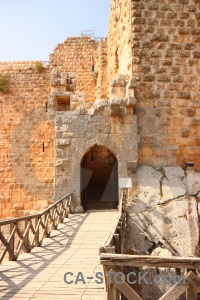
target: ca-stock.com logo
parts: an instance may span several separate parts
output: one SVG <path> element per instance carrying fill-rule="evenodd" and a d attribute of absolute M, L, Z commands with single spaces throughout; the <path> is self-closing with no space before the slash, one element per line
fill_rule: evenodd
<path fill-rule="evenodd" d="M 114 282 L 117 284 L 122 284 L 126 282 L 129 284 L 135 284 L 158 285 L 162 284 L 167 285 L 171 285 L 178 284 L 182 285 L 187 284 L 186 279 L 184 275 L 166 274 L 159 274 L 150 279 L 149 276 L 149 272 L 137 272 L 139 273 L 131 272 L 127 273 L 129 274 L 125 274 L 122 272 L 107 271 L 105 274 L 107 278 L 107 283 L 110 284 Z M 81 271 L 77 273 L 76 274 L 72 272 L 66 272 L 64 275 L 64 282 L 68 285 L 76 284 L 74 285 L 83 284 L 87 284 L 89 280 L 94 280 L 95 283 L 101 285 L 99 284 L 104 284 L 104 276 L 102 272 L 98 272 L 96 273 L 92 276 L 85 276 Z"/>

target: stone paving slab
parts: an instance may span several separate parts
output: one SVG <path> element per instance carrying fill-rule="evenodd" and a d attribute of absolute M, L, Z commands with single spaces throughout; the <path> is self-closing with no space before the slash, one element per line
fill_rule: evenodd
<path fill-rule="evenodd" d="M 103 268 L 99 263 L 99 249 L 108 233 L 112 228 L 118 215 L 118 210 L 110 211 L 91 211 L 82 214 L 70 215 L 69 218 L 64 220 L 64 223 L 59 225 L 58 230 L 52 231 L 50 238 L 44 239 L 42 247 L 36 247 L 29 253 L 22 254 L 16 262 L 6 262 L 0 266 L 0 299 L 27 300 L 38 300 L 55 299 L 60 300 L 64 299 L 81 300 L 103 300 L 104 296 L 104 284 L 96 284 L 95 272 L 103 272 Z M 73 276 L 66 277 L 70 280 L 76 281 L 78 273 L 82 272 L 85 282 L 79 281 L 75 284 L 66 284 L 64 281 L 64 274 L 67 272 L 72 272 Z M 94 277 L 91 279 L 86 277 Z"/>

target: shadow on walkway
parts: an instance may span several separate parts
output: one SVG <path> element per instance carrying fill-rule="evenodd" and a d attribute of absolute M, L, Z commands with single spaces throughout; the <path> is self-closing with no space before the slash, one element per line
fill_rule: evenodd
<path fill-rule="evenodd" d="M 19 291 L 27 286 L 41 271 L 45 269 L 63 254 L 68 249 L 69 249 L 75 238 L 80 228 L 89 216 L 88 212 L 87 214 L 82 214 L 70 215 L 69 219 L 65 219 L 63 224 L 59 224 L 58 230 L 52 232 L 50 238 L 46 238 L 44 239 L 42 247 L 35 247 L 31 253 L 25 254 L 20 255 L 16 262 L 7 262 L 1 265 L 1 270 L 4 269 L 0 273 L 0 293 L 1 299 L 12 299 Z M 27 294 L 28 299 L 32 297 L 36 291 L 40 289 L 42 283 L 38 282 L 38 287 L 33 287 L 34 289 L 33 294 L 29 296 Z M 24 279 L 20 281 L 20 277 L 24 277 Z M 13 282 L 19 280 L 19 283 Z M 63 261 L 63 265 L 64 265 L 66 261 Z"/>

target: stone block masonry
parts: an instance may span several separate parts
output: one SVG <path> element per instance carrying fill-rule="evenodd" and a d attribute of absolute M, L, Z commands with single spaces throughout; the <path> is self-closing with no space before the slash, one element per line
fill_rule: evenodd
<path fill-rule="evenodd" d="M 133 188 L 129 189 L 128 212 L 128 228 L 126 252 L 130 254 L 142 254 L 166 256 L 174 255 L 183 256 L 199 256 L 199 181 L 200 159 L 199 155 L 200 111 L 199 89 L 200 83 L 199 47 L 200 35 L 200 24 L 199 20 L 200 8 L 199 2 L 194 0 L 177 0 L 173 1 L 161 0 L 156 1 L 118 0 L 112 0 L 108 36 L 108 78 L 111 82 L 111 91 L 124 93 L 120 86 L 121 80 L 111 80 L 115 77 L 130 78 L 132 88 L 129 94 L 129 102 L 133 93 L 135 102 L 134 113 L 137 118 L 137 132 L 140 137 L 138 145 L 138 167 L 134 176 L 132 173 Z M 165 287 L 153 287 L 141 286 L 141 297 L 145 299 L 156 299 L 161 297 L 160 291 Z M 185 167 L 188 161 L 194 162 L 194 169 L 189 174 Z"/>
<path fill-rule="evenodd" d="M 108 83 L 112 79 L 117 77 L 122 74 L 123 75 L 127 75 L 131 80 L 132 76 L 132 46 L 131 39 L 132 35 L 131 20 L 131 0 L 112 0 L 110 6 L 110 13 L 108 29 L 108 72 L 107 70 L 108 76 Z"/>
<path fill-rule="evenodd" d="M 200 137 L 200 61 L 200 3 L 195 0 L 159 0 L 155 2 L 147 0 L 111 0 L 111 4 L 108 37 L 97 43 L 88 37 L 69 38 L 63 43 L 58 45 L 50 56 L 50 63 L 39 73 L 34 71 L 35 61 L 0 63 L 0 74 L 8 78 L 11 91 L 8 95 L 0 94 L 0 218 L 14 217 L 31 214 L 40 211 L 54 201 L 70 192 L 74 194 L 73 204 L 74 212 L 81 212 L 90 192 L 86 196 L 84 189 L 89 177 L 89 168 L 85 164 L 86 153 L 90 154 L 89 160 L 94 161 L 93 149 L 99 146 L 115 158 L 115 169 L 117 159 L 118 173 L 112 177 L 112 187 L 118 187 L 118 179 L 131 177 L 133 186 L 128 190 L 127 213 L 127 237 L 126 252 L 136 254 L 192 256 L 199 254 L 200 171 Z M 141 286 L 141 296 L 145 299 L 158 299 L 161 291 L 157 288 Z M 185 162 L 194 162 L 194 169 L 185 170 Z M 103 189 L 97 180 L 92 188 Z M 98 171 L 104 169 L 98 160 Z M 112 192 L 113 198 L 117 198 L 117 192 Z"/>
<path fill-rule="evenodd" d="M 99 41 L 99 45 L 97 51 L 97 55 L 95 67 L 96 72 L 96 78 L 95 95 L 95 99 L 105 99 L 105 100 L 109 98 L 108 92 L 109 88 L 108 76 L 107 72 L 108 58 L 108 52 L 107 39 L 106 39 Z"/>
<path fill-rule="evenodd" d="M 108 38 L 98 42 L 86 37 L 69 38 L 55 48 L 50 57 L 50 62 L 41 73 L 36 73 L 33 69 L 35 62 L 22 62 L 0 63 L 0 74 L 8 77 L 12 93 L 6 95 L 0 94 L 1 119 L 0 136 L 1 158 L 0 195 L 0 216 L 16 216 L 29 213 L 33 210 L 39 210 L 68 191 L 73 192 L 77 186 L 76 194 L 78 199 L 80 181 L 78 182 L 81 158 L 88 149 L 96 143 L 113 148 L 119 161 L 120 176 L 131 176 L 129 169 L 137 163 L 154 167 L 179 166 L 185 167 L 186 162 L 193 161 L 196 169 L 200 168 L 199 148 L 200 144 L 200 121 L 199 78 L 200 4 L 193 0 L 184 1 L 178 0 L 173 1 L 159 0 L 155 3 L 150 1 L 112 0 L 108 32 Z M 74 163 L 68 158 L 74 155 L 76 149 L 79 163 Z M 94 73 L 90 68 L 94 59 Z M 123 150 L 127 158 L 126 162 L 123 157 Z"/>
<path fill-rule="evenodd" d="M 141 138 L 139 146 L 139 164 L 150 164 L 154 166 L 180 165 L 184 168 L 187 161 L 194 161 L 196 169 L 200 168 L 199 145 L 198 137 L 200 133 L 200 95 L 199 91 L 200 81 L 199 41 L 200 27 L 199 17 L 200 11 L 200 4 L 196 1 L 192 0 L 184 1 L 177 0 L 175 1 L 156 1 L 156 3 L 145 1 L 131 1 L 132 7 L 132 36 L 131 40 L 132 46 L 132 61 L 133 63 L 132 74 L 137 80 L 135 91 L 137 101 L 136 108 L 136 115 L 138 116 L 139 134 Z"/>
<path fill-rule="evenodd" d="M 111 5 L 108 36 L 108 80 L 117 77 L 116 74 L 126 75 L 127 77 L 136 79 L 135 91 L 136 105 L 135 112 L 138 118 L 138 133 L 141 137 L 139 145 L 139 163 L 155 166 L 180 165 L 185 168 L 186 161 L 194 161 L 196 170 L 200 168 L 199 148 L 200 120 L 200 106 L 199 95 L 200 75 L 199 57 L 200 25 L 199 20 L 200 4 L 195 0 L 182 1 L 178 0 L 174 1 L 161 0 L 156 2 L 149 1 L 121 0 L 112 0 Z"/>
<path fill-rule="evenodd" d="M 0 145 L 1 149 L 0 158 L 1 162 L 0 191 L 0 217 L 15 217 L 41 210 L 54 200 L 55 193 L 54 186 L 55 178 L 54 155 L 62 155 L 59 151 L 55 150 L 54 143 L 60 142 L 55 140 L 54 127 L 57 110 L 50 116 L 51 107 L 57 108 L 58 103 L 56 98 L 51 98 L 51 92 L 61 97 L 60 108 L 64 107 L 62 93 L 66 93 L 70 100 L 70 110 L 76 111 L 78 103 L 79 109 L 84 109 L 85 103 L 92 103 L 96 97 L 108 99 L 108 88 L 106 68 L 107 64 L 107 44 L 105 39 L 99 43 L 92 40 L 88 37 L 81 37 L 79 38 L 69 38 L 63 44 L 59 44 L 55 49 L 54 53 L 50 55 L 50 65 L 44 67 L 41 73 L 34 72 L 34 68 L 36 61 L 0 62 L 0 74 L 8 78 L 11 92 L 5 95 L 0 94 L 1 119 L 0 136 Z M 74 123 L 69 126 L 72 135 L 81 135 L 81 127 Z M 92 73 L 91 66 L 91 59 L 94 59 L 94 73 Z M 77 133 L 73 132 L 77 126 Z M 68 135 L 66 131 L 63 135 Z"/>
<path fill-rule="evenodd" d="M 85 102 L 93 102 L 94 100 L 95 92 L 96 80 L 93 76 L 91 69 L 91 58 L 93 58 L 95 65 L 97 60 L 97 50 L 99 43 L 92 40 L 88 37 L 80 37 L 76 38 L 68 38 L 64 43 L 60 44 L 54 49 L 54 53 L 50 55 L 50 69 L 56 69 L 58 73 L 67 72 L 76 72 L 76 76 L 75 95 L 83 91 L 85 95 Z"/>
<path fill-rule="evenodd" d="M 5 95 L 0 94 L 0 105 L 1 109 L 0 128 L 0 159 L 1 163 L 0 172 L 0 216 L 2 218 L 19 216 L 42 210 L 46 206 L 51 203 L 54 192 L 54 130 L 47 118 L 46 104 L 50 90 L 50 72 L 48 66 L 40 73 L 34 72 L 35 61 L 22 62 L 0 63 L 0 74 L 8 78 L 11 92 Z"/>
<path fill-rule="evenodd" d="M 107 40 L 103 39 L 98 43 L 88 37 L 68 38 L 63 44 L 59 44 L 51 55 L 49 65 L 44 67 L 41 73 L 34 71 L 35 61 L 0 63 L 0 74 L 8 77 L 11 93 L 6 95 L 0 94 L 2 112 L 1 125 L 1 160 L 2 164 L 0 186 L 1 194 L 0 217 L 15 217 L 41 210 L 53 201 L 69 192 L 74 192 L 76 197 L 76 205 L 80 205 L 80 165 L 83 155 L 95 144 L 107 147 L 116 155 L 119 162 L 119 176 L 128 176 L 136 166 L 138 157 L 138 150 L 137 121 L 133 113 L 135 102 L 133 87 L 128 84 L 128 75 L 120 76 L 111 82 L 110 97 L 107 73 Z M 94 72 L 90 69 L 94 60 Z M 126 160 L 123 153 L 126 152 Z"/>
<path fill-rule="evenodd" d="M 133 114 L 133 111 L 125 98 L 123 103 L 121 99 L 107 101 L 103 100 L 96 100 L 91 107 L 86 109 L 84 114 L 78 110 L 66 112 L 57 112 L 55 121 L 56 141 L 56 155 L 55 159 L 56 181 L 55 195 L 57 199 L 68 193 L 73 191 L 75 196 L 75 205 L 80 207 L 81 203 L 80 195 L 81 191 L 80 182 L 80 166 L 85 153 L 94 145 L 98 145 L 103 146 L 110 150 L 116 156 L 119 165 L 118 176 L 121 177 L 128 177 L 132 171 L 131 161 L 135 169 L 138 157 L 138 142 L 139 138 L 137 134 L 137 122 L 136 118 Z M 117 106 L 120 110 L 115 110 Z"/>

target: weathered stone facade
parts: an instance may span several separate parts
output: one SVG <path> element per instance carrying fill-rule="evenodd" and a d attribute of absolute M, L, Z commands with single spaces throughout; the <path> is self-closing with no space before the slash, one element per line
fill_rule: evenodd
<path fill-rule="evenodd" d="M 200 117 L 199 112 L 200 107 L 199 92 L 200 77 L 199 76 L 199 39 L 200 27 L 199 20 L 200 6 L 198 2 L 193 0 L 181 1 L 156 1 L 156 3 L 147 1 L 132 1 L 132 25 L 133 67 L 132 71 L 133 77 L 137 78 L 136 94 L 137 102 L 136 115 L 138 116 L 139 134 L 141 138 L 139 148 L 139 163 L 146 164 L 150 163 L 155 166 L 180 165 L 184 168 L 187 161 L 193 161 L 196 169 L 200 167 L 199 150 Z"/>
<path fill-rule="evenodd" d="M 200 173 L 196 173 L 192 169 L 185 171 L 180 167 L 167 167 L 155 168 L 151 166 L 141 165 L 137 169 L 135 176 L 135 186 L 129 193 L 127 226 L 128 224 L 126 252 L 130 254 L 138 254 L 167 257 L 174 256 L 199 256 L 199 179 Z M 171 286 L 163 283 L 159 285 L 150 286 L 145 283 L 139 286 L 140 294 L 143 299 L 154 299 L 162 296 Z M 158 274 L 173 274 L 174 270 L 161 268 L 157 270 L 150 268 L 145 268 L 140 272 L 148 272 L 148 278 L 153 278 Z"/>
<path fill-rule="evenodd" d="M 199 18 L 200 6 L 197 1 L 141 1 L 112 0 L 111 5 L 111 15 L 108 36 L 108 73 L 111 78 L 120 74 L 135 79 L 134 95 L 136 100 L 135 113 L 137 119 L 139 140 L 138 149 L 138 167 L 133 180 L 134 186 L 129 193 L 129 229 L 127 249 L 131 253 L 149 253 L 160 245 L 162 254 L 167 249 L 171 255 L 198 255 L 199 251 L 198 214 L 199 190 L 199 137 L 200 129 L 199 125 L 200 119 L 199 110 L 200 106 L 199 95 L 199 60 L 198 56 L 199 46 Z M 186 176 L 186 162 L 194 161 L 194 170 Z M 194 182 L 192 185 L 195 192 L 190 191 L 190 181 Z M 131 70 L 129 66 L 129 58 L 131 58 Z M 183 237 L 182 227 L 185 229 Z"/>
<path fill-rule="evenodd" d="M 127 81 L 125 75 L 111 81 L 110 100 L 101 99 L 90 103 L 85 101 L 84 92 L 66 91 L 68 85 L 66 80 L 62 81 L 63 77 L 68 77 L 67 72 L 62 72 L 56 76 L 60 80 L 55 80 L 55 71 L 53 69 L 51 79 L 52 88 L 48 104 L 48 114 L 50 122 L 55 128 L 55 200 L 72 191 L 75 196 L 75 206 L 81 206 L 80 192 L 80 168 L 82 159 L 84 155 L 94 144 L 101 145 L 109 149 L 117 158 L 119 167 L 118 174 L 119 177 L 127 177 L 137 168 L 138 152 L 138 144 L 139 138 L 137 134 L 137 120 L 133 113 L 135 104 L 134 90 L 135 80 Z M 58 111 L 57 99 L 62 98 L 69 98 L 69 107 L 63 111 Z M 104 66 L 104 60 L 99 66 Z M 103 42 L 100 42 L 100 47 L 102 47 Z"/>
<path fill-rule="evenodd" d="M 46 104 L 50 91 L 49 80 L 50 82 L 50 74 L 49 67 L 45 67 L 42 73 L 34 72 L 33 68 L 36 63 L 33 61 L 22 62 L 0 63 L 0 74 L 8 77 L 11 89 L 11 93 L 4 95 L 0 93 L 0 105 L 1 109 L 0 128 L 0 159 L 1 163 L 0 172 L 0 216 L 4 218 L 17 216 L 25 214 L 29 214 L 33 211 L 39 211 L 50 203 L 54 193 L 54 129 L 48 120 L 46 110 Z M 43 142 L 45 150 L 43 153 Z"/>
<path fill-rule="evenodd" d="M 132 48 L 131 35 L 132 31 L 131 24 L 131 17 L 132 13 L 131 8 L 131 0 L 116 0 L 111 2 L 110 9 L 110 14 L 108 30 L 108 78 L 109 82 L 112 78 L 114 78 L 121 74 L 128 76 L 132 79 Z"/>
<path fill-rule="evenodd" d="M 198 2 L 193 0 L 181 1 L 144 1 L 112 0 L 109 30 L 108 35 L 108 72 L 111 78 L 117 74 L 125 74 L 137 79 L 135 91 L 137 102 L 135 112 L 138 118 L 138 132 L 141 138 L 139 145 L 139 164 L 150 164 L 155 166 L 180 165 L 185 168 L 185 161 L 195 161 L 195 168 L 200 168 L 199 151 L 199 126 L 200 118 L 199 111 L 200 107 L 199 96 L 199 30 L 199 19 L 200 7 Z M 131 70 L 129 64 L 131 58 Z"/>
<path fill-rule="evenodd" d="M 118 177 L 132 177 L 133 187 L 129 190 L 128 213 L 128 237 L 127 250 L 131 253 L 150 253 L 154 250 L 170 253 L 174 255 L 197 255 L 199 251 L 199 195 L 200 191 L 199 176 L 200 160 L 199 155 L 200 143 L 199 56 L 199 46 L 200 26 L 199 22 L 200 4 L 193 0 L 177 0 L 173 1 L 159 0 L 155 3 L 151 1 L 112 0 L 108 34 L 108 38 L 97 42 L 87 37 L 70 38 L 56 47 L 54 53 L 50 55 L 50 62 L 40 74 L 33 70 L 35 62 L 0 63 L 0 74 L 8 76 L 11 93 L 6 95 L 0 94 L 1 118 L 0 136 L 1 142 L 0 212 L 0 217 L 17 216 L 30 213 L 34 210 L 40 210 L 50 203 L 69 192 L 73 192 L 75 196 L 74 207 L 80 211 L 82 203 L 80 198 L 81 188 L 80 180 L 81 161 L 88 150 L 95 145 L 104 146 L 114 154 L 118 162 Z M 194 162 L 194 171 L 186 171 L 185 164 L 189 161 Z"/>
<path fill-rule="evenodd" d="M 121 177 L 128 177 L 128 173 L 137 167 L 138 151 L 138 147 L 137 124 L 135 116 L 132 113 L 132 108 L 128 106 L 126 99 L 121 99 L 112 101 L 98 100 L 84 113 L 84 107 L 81 112 L 80 109 L 68 112 L 59 112 L 56 116 L 56 174 L 56 199 L 71 191 L 73 191 L 76 196 L 76 205 L 80 205 L 80 167 L 83 156 L 94 144 L 101 145 L 107 148 L 116 156 L 119 165 L 118 176 Z"/>
<path fill-rule="evenodd" d="M 103 39 L 98 42 L 96 42 L 88 37 L 81 37 L 77 38 L 69 38 L 63 43 L 58 45 L 50 56 L 50 69 L 54 69 L 59 75 L 63 72 L 70 74 L 71 73 L 75 74 L 76 78 L 74 88 L 74 92 L 77 96 L 80 92 L 84 93 L 84 98 L 85 102 L 94 102 L 94 99 L 108 99 L 108 91 L 107 68 L 107 38 Z M 93 57 L 95 66 L 94 65 L 95 77 L 91 70 L 91 60 Z"/>
<path fill-rule="evenodd" d="M 11 150 L 2 152 L 3 173 L 1 186 L 2 190 L 1 217 L 18 216 L 40 210 L 67 192 L 74 192 L 77 206 L 81 206 L 80 195 L 80 163 L 85 153 L 95 144 L 101 145 L 108 148 L 118 158 L 119 168 L 119 177 L 127 177 L 137 167 L 138 151 L 137 119 L 134 115 L 135 98 L 134 94 L 135 80 L 130 80 L 130 76 L 124 75 L 119 75 L 108 84 L 107 71 L 107 43 L 106 39 L 96 42 L 87 37 L 70 38 L 56 47 L 54 53 L 50 55 L 50 64 L 44 67 L 41 73 L 34 71 L 35 61 L 23 62 L 1 63 L 1 74 L 8 77 L 12 93 L 5 95 L 1 94 L 3 116 L 1 120 L 7 125 L 2 128 L 2 146 L 6 145 Z M 91 60 L 94 60 L 94 70 L 91 70 Z M 12 113 L 10 107 L 17 110 Z M 7 154 L 7 159 L 3 158 Z"/>
<path fill-rule="evenodd" d="M 136 253 L 151 254 L 155 248 L 165 248 L 173 255 L 183 256 L 187 255 L 191 256 L 200 254 L 198 246 L 199 242 L 198 213 L 198 204 L 195 197 L 197 185 L 194 180 L 200 176 L 193 171 L 188 171 L 185 173 L 181 167 L 164 167 L 156 170 L 154 167 L 141 165 L 137 170 L 137 182 L 130 199 L 128 207 L 129 215 L 128 223 L 134 232 L 134 236 L 130 231 L 129 240 L 132 251 Z"/>

